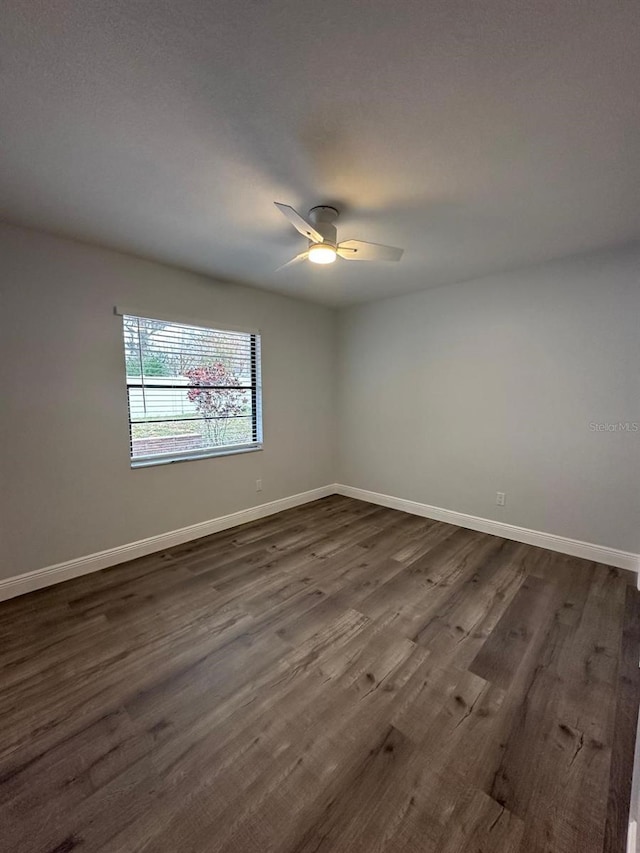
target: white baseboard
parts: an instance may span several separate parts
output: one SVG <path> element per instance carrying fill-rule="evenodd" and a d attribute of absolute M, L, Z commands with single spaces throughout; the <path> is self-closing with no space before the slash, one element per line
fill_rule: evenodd
<path fill-rule="evenodd" d="M 0 581 L 0 601 L 24 594 L 38 589 L 103 569 L 193 540 L 334 494 L 337 490 L 333 484 L 273 501 L 213 519 L 78 558 L 73 559 Z"/>
<path fill-rule="evenodd" d="M 425 517 L 531 545 L 640 573 L 640 555 L 573 539 L 462 513 L 342 484 L 335 484 L 335 491 L 339 494 Z M 640 575 L 638 581 L 640 589 Z"/>
<path fill-rule="evenodd" d="M 638 586 L 640 590 L 640 555 L 458 512 L 342 484 L 330 484 L 319 488 L 273 501 L 210 520 L 40 569 L 0 581 L 0 601 L 103 569 L 193 540 L 334 494 L 338 494 L 440 521 L 624 569 L 638 573 Z"/>

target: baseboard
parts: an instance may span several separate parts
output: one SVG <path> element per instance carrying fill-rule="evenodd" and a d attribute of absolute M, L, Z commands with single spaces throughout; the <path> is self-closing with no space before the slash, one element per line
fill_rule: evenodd
<path fill-rule="evenodd" d="M 638 585 L 640 589 L 640 555 L 611 548 L 462 513 L 342 484 L 330 484 L 319 488 L 290 496 L 176 530 L 150 537 L 86 556 L 77 558 L 0 581 L 0 601 L 100 570 L 193 540 L 334 494 L 339 494 L 444 522 L 628 570 L 638 573 Z"/>
<path fill-rule="evenodd" d="M 103 569 L 193 540 L 334 494 L 336 490 L 335 485 L 329 485 L 273 501 L 213 519 L 78 558 L 73 559 L 0 581 L 0 601 L 24 594 L 35 590 Z"/>
<path fill-rule="evenodd" d="M 417 502 L 337 483 L 334 490 L 339 494 L 425 517 L 531 545 L 640 573 L 640 555 L 599 545 L 470 515 Z M 638 581 L 640 589 L 640 575 Z"/>

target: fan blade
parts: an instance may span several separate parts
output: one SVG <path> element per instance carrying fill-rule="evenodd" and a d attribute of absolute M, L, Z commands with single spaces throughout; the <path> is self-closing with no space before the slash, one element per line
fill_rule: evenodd
<path fill-rule="evenodd" d="M 346 260 L 385 261 L 400 261 L 404 250 L 399 248 L 356 240 L 348 240 L 339 244 L 337 248 L 337 254 L 341 257 Z"/>
<path fill-rule="evenodd" d="M 307 259 L 308 255 L 308 250 L 299 254 L 283 265 L 277 268 L 276 272 L 281 270 L 285 268 L 296 264 Z"/>
<path fill-rule="evenodd" d="M 322 235 L 309 223 L 302 217 L 290 206 L 285 204 L 274 202 L 275 205 L 298 231 L 304 236 L 316 243 L 321 243 L 324 241 Z"/>

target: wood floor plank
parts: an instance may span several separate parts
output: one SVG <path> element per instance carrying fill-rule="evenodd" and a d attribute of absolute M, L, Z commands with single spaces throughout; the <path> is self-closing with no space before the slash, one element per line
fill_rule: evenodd
<path fill-rule="evenodd" d="M 441 666 L 452 665 L 466 670 L 494 629 L 523 582 L 526 570 L 524 556 L 527 546 L 506 541 L 472 576 L 466 578 L 462 587 L 442 611 L 435 611 L 416 637 L 416 642 L 430 650 Z"/>
<path fill-rule="evenodd" d="M 640 597 L 627 572 L 339 496 L 331 497 L 0 604 L 0 847 L 6 853 L 295 853 L 612 853 L 624 849 L 640 684 Z"/>
<path fill-rule="evenodd" d="M 324 851 L 366 853 L 387 848 L 390 842 L 401 837 L 403 850 L 428 850 L 429 835 L 438 834 L 433 830 L 442 826 L 437 817 L 449 807 L 453 798 L 448 790 L 444 797 L 434 796 L 439 784 L 424 767 L 417 768 L 417 774 L 410 771 L 415 752 L 414 744 L 391 725 L 383 730 L 350 777 L 344 779 L 342 795 L 332 797 L 323 809 L 316 810 L 307 826 L 288 848 L 293 853 L 314 853 Z M 421 823 L 428 831 L 417 838 L 418 813 L 426 811 L 432 818 Z"/>
<path fill-rule="evenodd" d="M 620 646 L 617 700 L 611 754 L 606 823 L 603 853 L 615 853 L 625 849 L 630 806 L 634 751 L 640 699 L 640 594 L 634 586 L 627 585 L 625 598 L 624 625 Z"/>
<path fill-rule="evenodd" d="M 478 789 L 469 789 L 459 800 L 441 838 L 439 849 L 440 853 L 518 853 L 524 828 L 524 822 Z"/>
<path fill-rule="evenodd" d="M 529 576 L 525 580 L 495 628 L 469 667 L 470 671 L 500 687 L 506 688 L 513 678 L 534 636 L 544 622 L 544 615 L 551 605 L 554 590 L 551 584 L 534 576 Z"/>
<path fill-rule="evenodd" d="M 415 634 L 424 613 L 424 606 L 418 605 L 418 599 L 433 595 L 432 590 L 446 591 L 453 580 L 460 577 L 462 564 L 481 546 L 482 534 L 466 530 L 461 530 L 439 543 L 418 561 L 413 563 L 367 596 L 361 603 L 361 611 L 370 618 L 383 619 L 389 624 L 393 623 L 408 636 Z M 485 540 L 484 547 L 494 547 L 494 542 Z"/>
<path fill-rule="evenodd" d="M 606 590 L 597 584 L 590 585 L 578 625 L 568 625 L 562 621 L 562 598 L 557 599 L 554 613 L 538 652 L 529 658 L 529 673 L 512 698 L 514 717 L 506 738 L 506 747 L 491 789 L 492 796 L 525 821 L 522 849 L 534 851 L 579 849 L 589 853 L 599 853 L 603 848 L 613 719 L 616 694 L 617 651 L 613 651 L 613 637 L 621 633 L 625 584 L 617 582 Z M 517 697 L 522 690 L 527 702 Z"/>

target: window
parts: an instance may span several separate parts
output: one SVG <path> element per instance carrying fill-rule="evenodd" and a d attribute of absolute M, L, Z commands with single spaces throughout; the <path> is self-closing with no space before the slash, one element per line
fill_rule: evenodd
<path fill-rule="evenodd" d="M 124 343 L 130 430 L 130 453 L 132 467 L 260 449 L 262 439 L 260 385 L 260 336 L 256 333 L 214 329 L 123 314 Z"/>

